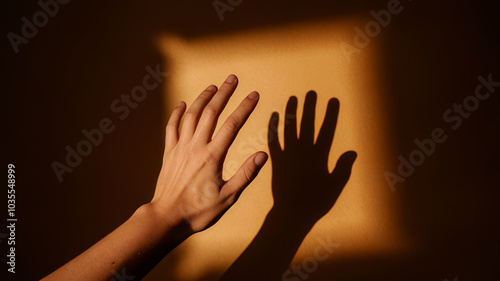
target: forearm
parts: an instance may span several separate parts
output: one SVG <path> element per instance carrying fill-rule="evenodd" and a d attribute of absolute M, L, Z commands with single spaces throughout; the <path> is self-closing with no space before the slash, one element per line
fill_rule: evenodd
<path fill-rule="evenodd" d="M 142 205 L 125 223 L 80 255 L 48 276 L 43 280 L 109 280 L 113 277 L 126 275 L 135 276 L 135 280 L 139 280 L 149 272 L 163 257 L 191 234 L 188 226 L 183 224 L 182 220 L 174 218 L 169 222 L 165 222 L 163 216 L 159 216 L 149 205 Z"/>

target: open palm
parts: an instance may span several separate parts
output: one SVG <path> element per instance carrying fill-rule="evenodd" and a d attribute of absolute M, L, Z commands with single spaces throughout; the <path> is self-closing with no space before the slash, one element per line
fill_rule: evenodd
<path fill-rule="evenodd" d="M 339 109 L 339 101 L 334 98 L 329 101 L 325 118 L 316 141 L 314 143 L 314 128 L 316 93 L 312 91 L 307 94 L 301 123 L 300 136 L 297 137 L 297 124 L 296 120 L 297 98 L 292 96 L 289 100 L 286 108 L 284 136 L 284 149 L 281 149 L 277 135 L 277 125 L 279 121 L 278 113 L 273 113 L 269 125 L 269 144 L 273 168 L 272 187 L 274 202 L 273 209 L 289 219 L 303 223 L 309 222 L 313 224 L 328 212 L 333 206 L 347 182 L 350 176 L 352 166 L 357 154 L 353 151 L 345 152 L 339 159 L 334 170 L 330 173 L 328 167 L 328 157 L 336 126 Z"/>

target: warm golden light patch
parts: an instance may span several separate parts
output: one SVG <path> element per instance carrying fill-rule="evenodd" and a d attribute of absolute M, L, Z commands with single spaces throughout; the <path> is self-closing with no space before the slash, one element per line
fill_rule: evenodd
<path fill-rule="evenodd" d="M 294 262 L 299 262 L 311 255 L 319 237 L 329 238 L 340 245 L 333 255 L 337 258 L 344 256 L 399 251 L 407 244 L 397 226 L 394 198 L 383 176 L 389 166 L 388 157 L 395 154 L 390 151 L 384 97 L 377 72 L 376 57 L 376 39 L 358 54 L 352 54 L 350 62 L 340 47 L 342 42 L 349 42 L 354 36 L 353 27 L 364 23 L 347 18 L 340 20 L 327 20 L 197 38 L 187 40 L 173 35 L 162 35 L 159 39 L 159 46 L 165 59 L 164 65 L 169 74 L 165 87 L 166 111 L 168 115 L 179 100 L 185 100 L 189 106 L 201 91 L 210 84 L 220 85 L 229 73 L 235 73 L 239 78 L 239 86 L 222 115 L 222 121 L 234 110 L 241 100 L 253 90 L 257 90 L 262 96 L 255 111 L 241 131 L 228 154 L 224 174 L 227 180 L 245 159 L 257 150 L 267 151 L 267 126 L 273 110 L 280 113 L 280 141 L 283 146 L 283 123 L 284 109 L 289 97 L 295 94 L 299 101 L 297 118 L 300 122 L 306 92 L 314 89 L 318 95 L 316 110 L 316 137 L 323 121 L 328 100 L 336 96 L 340 101 L 340 115 L 329 159 L 329 167 L 331 172 L 340 154 L 353 149 L 358 155 L 350 180 L 333 209 L 315 225 L 296 254 Z M 221 274 L 239 255 L 255 236 L 272 204 L 271 181 L 271 166 L 268 162 L 257 178 L 242 195 L 239 200 L 216 225 L 207 231 L 193 236 L 173 252 L 177 259 L 176 272 L 177 280 L 194 280 L 209 273 Z"/>

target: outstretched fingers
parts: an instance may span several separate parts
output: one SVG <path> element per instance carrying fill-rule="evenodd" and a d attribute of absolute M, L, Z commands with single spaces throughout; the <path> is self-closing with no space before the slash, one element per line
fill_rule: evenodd
<path fill-rule="evenodd" d="M 202 141 L 206 143 L 210 142 L 212 140 L 212 136 L 217 124 L 218 119 L 220 115 L 236 88 L 238 83 L 238 79 L 235 75 L 231 74 L 220 87 L 218 91 L 204 109 L 199 121 L 199 125 L 195 133 L 194 138 Z"/>
<path fill-rule="evenodd" d="M 186 113 L 184 119 L 180 135 L 180 138 L 187 141 L 191 139 L 198 125 L 198 122 L 203 111 L 206 106 L 210 101 L 213 97 L 217 91 L 217 87 L 213 85 L 210 85 L 200 94 L 190 107 Z"/>

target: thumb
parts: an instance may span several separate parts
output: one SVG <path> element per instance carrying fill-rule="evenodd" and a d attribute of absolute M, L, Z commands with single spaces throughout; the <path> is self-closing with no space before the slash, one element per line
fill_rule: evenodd
<path fill-rule="evenodd" d="M 245 188 L 252 182 L 268 159 L 268 155 L 264 152 L 261 151 L 254 154 L 247 159 L 238 170 L 226 183 L 221 190 L 221 196 L 229 201 L 230 205 L 234 203 Z"/>

